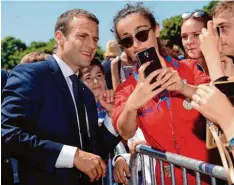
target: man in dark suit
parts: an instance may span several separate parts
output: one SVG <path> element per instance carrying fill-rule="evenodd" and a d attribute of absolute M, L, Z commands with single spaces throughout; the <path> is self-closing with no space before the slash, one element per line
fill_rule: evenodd
<path fill-rule="evenodd" d="M 13 185 L 13 172 L 11 160 L 8 153 L 7 154 L 7 150 L 4 144 L 4 142 L 2 142 L 2 147 L 1 164 L 1 180 L 2 184 L 11 185 Z M 1 69 L 1 94 L 2 92 L 4 87 L 5 87 L 9 74 L 7 70 L 3 69 Z M 1 100 L 2 102 L 3 100 L 3 96 Z"/>
<path fill-rule="evenodd" d="M 8 71 L 4 69 L 1 69 L 1 93 L 6 84 L 7 80 L 7 79 L 9 75 Z"/>
<path fill-rule="evenodd" d="M 25 185 L 65 185 L 97 183 L 101 176 L 105 176 L 106 170 L 105 162 L 100 157 L 105 157 L 110 150 L 118 143 L 119 139 L 110 133 L 104 126 L 99 130 L 97 120 L 97 111 L 94 97 L 92 93 L 83 83 L 79 81 L 76 75 L 80 67 L 88 67 L 96 52 L 98 39 L 98 19 L 92 14 L 84 10 L 76 9 L 63 13 L 58 19 L 55 28 L 55 39 L 57 43 L 57 53 L 46 60 L 38 63 L 20 65 L 13 69 L 3 92 L 4 100 L 2 104 L 2 139 L 8 147 L 12 156 L 18 159 L 18 167 L 20 182 Z"/>

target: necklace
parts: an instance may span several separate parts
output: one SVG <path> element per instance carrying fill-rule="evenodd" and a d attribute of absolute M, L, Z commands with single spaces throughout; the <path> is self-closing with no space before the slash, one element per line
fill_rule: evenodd
<path fill-rule="evenodd" d="M 159 101 L 157 105 L 157 110 L 159 105 L 160 107 L 160 103 L 166 101 L 167 107 L 169 111 L 170 115 L 170 125 L 171 131 L 174 147 L 177 153 L 180 154 L 180 148 L 177 141 L 175 130 L 173 122 L 173 115 L 171 105 L 171 94 L 166 90 L 164 91 L 159 94 L 158 95 L 158 101 Z M 136 69 L 135 71 L 134 69 L 133 76 L 134 74 L 134 78 L 137 82 L 139 78 L 139 75 Z M 178 67 L 178 64 L 176 63 L 178 61 L 174 61 L 175 64 L 177 64 L 177 65 L 174 65 Z M 172 60 L 170 57 L 168 58 Z M 154 98 L 155 104 L 156 102 Z"/>

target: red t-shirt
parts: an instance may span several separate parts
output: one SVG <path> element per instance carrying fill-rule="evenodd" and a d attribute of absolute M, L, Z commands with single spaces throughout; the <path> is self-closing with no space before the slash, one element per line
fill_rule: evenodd
<path fill-rule="evenodd" d="M 187 105 L 185 101 L 186 97 L 177 92 L 171 92 L 165 91 L 151 100 L 144 106 L 138 110 L 137 119 L 137 124 L 141 129 L 148 144 L 157 149 L 174 153 L 178 153 L 181 155 L 208 162 L 208 150 L 206 149 L 205 142 L 197 137 L 194 133 L 195 127 L 205 128 L 201 124 L 195 125 L 195 121 L 199 118 L 200 113 L 193 109 L 188 109 Z M 168 58 L 171 60 L 166 62 L 167 67 L 171 67 L 176 70 L 177 70 L 182 80 L 186 81 L 189 85 L 197 85 L 210 82 L 209 77 L 202 72 L 198 70 L 197 65 L 195 61 L 188 61 L 185 63 Z M 113 123 L 116 130 L 116 126 L 118 118 L 123 110 L 126 102 L 137 84 L 136 78 L 132 75 L 123 83 L 118 86 L 116 93 L 115 105 L 112 118 Z M 176 176 L 176 184 L 183 184 L 181 170 L 176 168 L 175 172 Z M 159 164 L 158 162 L 156 176 L 158 177 L 156 182 L 160 183 L 159 168 Z M 188 176 L 189 184 L 195 184 L 195 179 L 189 175 Z M 171 184 L 171 178 L 166 175 L 165 180 L 166 184 Z M 189 65 L 185 64 L 189 62 Z"/>

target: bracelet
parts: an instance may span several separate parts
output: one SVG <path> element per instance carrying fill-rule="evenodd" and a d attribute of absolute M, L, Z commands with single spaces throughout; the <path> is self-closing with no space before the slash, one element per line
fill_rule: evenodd
<path fill-rule="evenodd" d="M 234 136 L 229 142 L 228 147 L 230 150 L 234 150 Z"/>
<path fill-rule="evenodd" d="M 227 81 L 229 77 L 227 76 L 223 76 L 219 78 L 214 81 L 214 82 L 218 82 Z"/>

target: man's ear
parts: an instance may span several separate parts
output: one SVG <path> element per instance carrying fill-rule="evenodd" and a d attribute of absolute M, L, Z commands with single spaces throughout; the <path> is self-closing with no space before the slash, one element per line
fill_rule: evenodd
<path fill-rule="evenodd" d="M 155 32 L 156 38 L 159 38 L 160 36 L 160 25 L 158 24 L 156 24 L 155 28 Z"/>
<path fill-rule="evenodd" d="M 65 39 L 65 38 L 64 34 L 60 31 L 56 31 L 55 34 L 55 38 L 56 42 L 58 45 L 59 46 L 63 46 Z"/>

